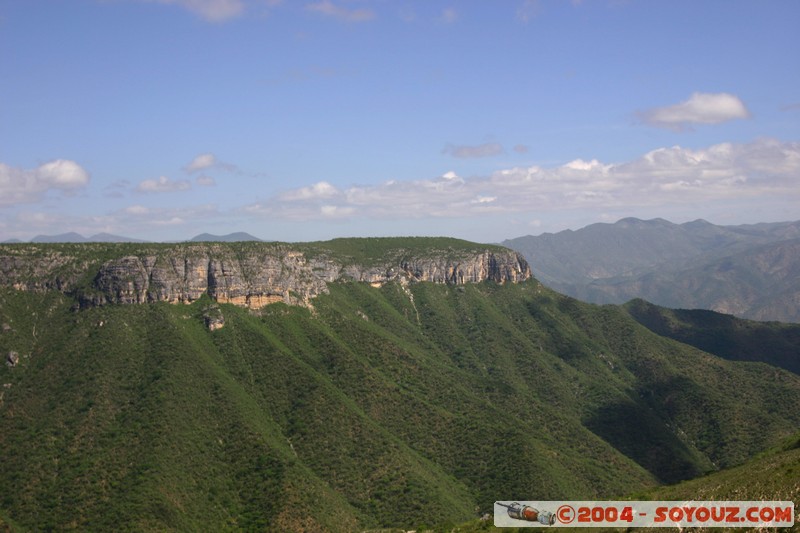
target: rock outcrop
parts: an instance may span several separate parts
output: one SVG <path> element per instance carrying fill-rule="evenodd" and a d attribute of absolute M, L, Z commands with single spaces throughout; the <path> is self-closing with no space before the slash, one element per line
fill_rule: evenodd
<path fill-rule="evenodd" d="M 211 331 L 223 328 L 225 324 L 225 319 L 218 305 L 214 304 L 207 307 L 203 310 L 203 318 L 206 328 Z"/>
<path fill-rule="evenodd" d="M 22 290 L 42 291 L 54 289 L 75 296 L 82 308 L 108 304 L 138 304 L 152 302 L 191 303 L 206 294 L 218 302 L 256 308 L 275 302 L 308 306 L 315 297 L 328 291 L 327 283 L 336 282 L 366 282 L 377 286 L 391 281 L 459 284 L 492 281 L 499 283 L 525 281 L 531 277 L 530 268 L 522 256 L 508 249 L 476 245 L 465 247 L 462 240 L 460 246 L 441 250 L 432 250 L 421 247 L 391 249 L 378 259 L 360 261 L 325 249 L 325 243 L 312 246 L 266 243 L 217 243 L 158 245 L 108 245 L 97 253 L 93 253 L 99 245 L 73 245 L 52 250 L 36 244 L 36 254 L 20 245 L 0 250 L 0 285 Z M 97 262 L 97 256 L 111 258 Z M 91 250 L 83 250 L 81 246 L 92 246 Z"/>

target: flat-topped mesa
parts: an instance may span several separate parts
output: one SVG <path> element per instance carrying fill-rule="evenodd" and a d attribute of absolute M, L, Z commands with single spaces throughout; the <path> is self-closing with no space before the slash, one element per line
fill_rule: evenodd
<path fill-rule="evenodd" d="M 201 243 L 168 245 L 17 245 L 0 247 L 0 286 L 33 291 L 55 290 L 76 296 L 82 308 L 108 304 L 130 304 L 154 302 L 191 303 L 206 294 L 218 302 L 256 308 L 275 302 L 308 306 L 315 297 L 328 291 L 327 283 L 336 282 L 366 282 L 376 286 L 392 281 L 406 283 L 419 281 L 452 284 L 476 283 L 486 281 L 518 283 L 531 278 L 530 267 L 520 254 L 504 248 L 473 246 L 433 250 L 422 247 L 388 249 L 378 257 L 364 260 L 327 249 L 324 243 L 311 246 L 268 243 Z"/>

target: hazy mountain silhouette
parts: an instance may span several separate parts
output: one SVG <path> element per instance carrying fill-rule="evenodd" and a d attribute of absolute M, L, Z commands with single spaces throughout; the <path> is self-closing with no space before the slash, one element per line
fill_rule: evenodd
<path fill-rule="evenodd" d="M 670 308 L 703 308 L 758 320 L 800 321 L 800 308 L 796 304 L 800 295 L 800 222 L 792 222 L 731 226 L 718 226 L 702 220 L 681 224 L 674 224 L 663 219 L 643 220 L 628 217 L 613 224 L 594 224 L 578 230 L 516 238 L 502 242 L 525 255 L 538 279 L 560 292 L 594 303 L 623 303 L 634 298 L 641 298 Z"/>

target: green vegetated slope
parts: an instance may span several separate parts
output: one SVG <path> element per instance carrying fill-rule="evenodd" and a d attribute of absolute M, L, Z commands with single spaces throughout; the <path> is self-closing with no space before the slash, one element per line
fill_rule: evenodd
<path fill-rule="evenodd" d="M 636 320 L 656 333 L 696 347 L 707 352 L 732 360 L 753 361 L 762 361 L 800 374 L 800 324 L 773 322 L 761 322 L 742 319 L 729 315 L 706 310 L 669 309 L 655 305 L 640 299 L 635 299 L 623 306 Z"/>
<path fill-rule="evenodd" d="M 797 505 L 800 500 L 800 434 L 795 434 L 744 464 L 672 485 L 662 486 L 628 495 L 623 499 L 653 501 L 792 501 L 795 505 L 795 526 L 781 531 L 793 531 L 800 530 L 800 519 L 797 515 Z M 525 527 L 515 528 L 495 528 L 491 518 L 487 520 L 473 520 L 437 530 L 450 533 L 473 533 L 484 532 L 523 533 L 531 530 Z M 577 528 L 570 531 L 603 532 L 601 531 L 620 531 L 620 529 L 588 528 Z M 720 531 L 720 528 L 705 528 L 692 531 Z M 647 528 L 630 528 L 625 531 L 643 531 Z M 737 527 L 736 531 L 744 532 L 749 530 Z"/>
<path fill-rule="evenodd" d="M 314 310 L 275 303 L 258 313 L 222 304 L 225 327 L 209 332 L 202 321 L 209 298 L 187 305 L 156 304 L 101 307 L 71 312 L 73 300 L 59 293 L 0 292 L 0 354 L 19 352 L 19 364 L 0 367 L 0 516 L 23 529 L 341 531 L 461 522 L 491 509 L 495 500 L 612 498 L 741 463 L 800 428 L 800 376 L 764 364 L 727 361 L 652 333 L 618 307 L 586 305 L 529 282 L 517 285 L 486 283 L 462 286 L 390 283 L 379 289 L 356 283 L 330 284 L 330 293 L 314 299 Z"/>
<path fill-rule="evenodd" d="M 698 478 L 672 485 L 655 488 L 633 496 L 649 500 L 673 500 L 768 501 L 793 501 L 796 507 L 795 514 L 800 503 L 800 434 L 795 434 L 744 464 Z M 800 516 L 796 516 L 796 528 L 800 523 Z"/>

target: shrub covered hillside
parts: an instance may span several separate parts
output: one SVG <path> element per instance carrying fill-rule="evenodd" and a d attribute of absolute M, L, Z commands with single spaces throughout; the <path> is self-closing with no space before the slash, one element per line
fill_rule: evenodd
<path fill-rule="evenodd" d="M 725 360 L 648 331 L 620 307 L 588 305 L 558 294 L 531 280 L 519 284 L 486 282 L 461 285 L 388 282 L 379 287 L 357 282 L 334 282 L 307 307 L 276 303 L 257 310 L 217 303 L 206 295 L 190 304 L 157 303 L 101 306 L 77 310 L 72 296 L 55 291 L 25 292 L 0 289 L 0 352 L 7 361 L 0 372 L 0 524 L 32 530 L 190 530 L 345 531 L 464 522 L 491 510 L 494 500 L 613 498 L 742 463 L 800 429 L 800 376 L 762 363 Z"/>

